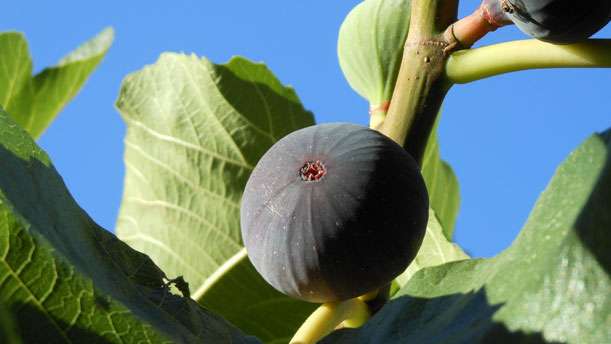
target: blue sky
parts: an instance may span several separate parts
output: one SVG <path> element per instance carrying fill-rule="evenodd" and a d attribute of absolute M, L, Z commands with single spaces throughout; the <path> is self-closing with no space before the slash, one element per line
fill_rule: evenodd
<path fill-rule="evenodd" d="M 367 104 L 346 83 L 339 68 L 336 53 L 337 31 L 344 17 L 359 1 L 179 1 L 168 2 L 152 1 L 109 1 L 99 2 L 22 0 L 4 3 L 0 16 L 0 31 L 14 30 L 26 33 L 37 71 L 54 63 L 65 54 L 106 26 L 113 26 L 116 31 L 115 43 L 106 58 L 74 101 L 67 106 L 39 142 L 50 155 L 77 201 L 95 220 L 108 229 L 113 229 L 121 199 L 124 172 L 123 159 L 123 137 L 126 129 L 114 106 L 122 78 L 127 74 L 155 61 L 162 51 L 192 52 L 220 63 L 235 55 L 242 55 L 267 64 L 284 83 L 294 86 L 305 106 L 314 112 L 318 122 L 348 121 L 365 125 L 367 121 Z M 442 155 L 454 168 L 461 184 L 462 203 L 455 238 L 472 256 L 492 256 L 508 246 L 517 235 L 535 201 L 553 174 L 556 167 L 574 147 L 591 134 L 611 126 L 611 70 L 595 69 L 568 69 L 521 72 L 505 75 L 454 87 L 444 102 L 440 134 Z M 485 38 L 478 45 L 525 38 L 516 28 L 502 28 Z M 477 1 L 462 1 L 460 12 L 463 17 L 475 8 Z M 597 37 L 611 37 L 611 27 L 598 33 Z"/>

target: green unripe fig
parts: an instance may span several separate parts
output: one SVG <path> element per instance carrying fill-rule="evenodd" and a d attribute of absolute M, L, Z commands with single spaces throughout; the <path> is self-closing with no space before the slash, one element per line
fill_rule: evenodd
<path fill-rule="evenodd" d="M 355 91 L 369 101 L 372 111 L 384 110 L 391 98 L 401 62 L 403 51 L 403 46 L 408 33 L 411 4 L 411 0 L 365 0 L 354 8 L 347 16 L 340 28 L 338 42 L 338 54 L 340 66 L 348 82 Z"/>

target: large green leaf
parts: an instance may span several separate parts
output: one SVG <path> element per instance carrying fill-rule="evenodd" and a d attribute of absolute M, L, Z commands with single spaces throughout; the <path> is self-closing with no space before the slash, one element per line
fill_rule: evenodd
<path fill-rule="evenodd" d="M 422 172 L 429 196 L 430 207 L 434 210 L 442 229 L 443 233 L 447 239 L 451 240 L 453 235 L 454 228 L 460 205 L 460 193 L 458 180 L 453 170 L 449 164 L 441 159 L 440 155 L 437 131 L 438 124 L 440 120 L 439 116 L 427 144 L 423 159 L 422 168 Z"/>
<path fill-rule="evenodd" d="M 408 342 L 429 343 L 470 343 L 479 342 L 502 343 L 530 343 L 551 342 L 574 343 L 607 343 L 611 342 L 611 232 L 611 130 L 603 134 L 592 136 L 567 158 L 537 202 L 524 228 L 512 246 L 494 258 L 456 262 L 421 270 L 410 281 L 368 324 L 358 330 L 340 332 L 329 337 L 325 343 L 404 343 Z"/>
<path fill-rule="evenodd" d="M 88 77 L 93 71 L 105 55 L 113 40 L 113 30 L 108 28 L 60 60 L 56 66 L 47 68 L 32 77 L 32 62 L 28 49 L 27 42 L 22 34 L 13 32 L 0 33 L 0 88 L 0 105 L 10 113 L 18 124 L 24 128 L 34 137 L 39 137 L 62 109 L 78 92 Z"/>
<path fill-rule="evenodd" d="M 312 114 L 305 110 L 293 90 L 282 85 L 264 65 L 250 62 L 242 58 L 235 58 L 226 64 L 219 65 L 193 56 L 165 53 L 155 64 L 129 76 L 124 81 L 117 105 L 128 127 L 125 156 L 126 172 L 124 197 L 117 225 L 117 234 L 135 248 L 148 254 L 170 275 L 183 275 L 193 289 L 193 298 L 220 313 L 247 332 L 259 336 L 267 342 L 292 334 L 303 318 L 298 315 L 308 313 L 312 306 L 278 294 L 255 273 L 242 249 L 239 218 L 241 195 L 248 177 L 259 158 L 276 141 L 294 130 L 313 124 Z"/>
<path fill-rule="evenodd" d="M 0 306 L 6 306 L 13 316 L 24 342 L 33 343 L 123 343 L 127 342 L 178 343 L 244 343 L 256 340 L 244 337 L 239 331 L 222 319 L 204 309 L 187 297 L 172 294 L 166 275 L 145 255 L 134 250 L 100 227 L 76 204 L 45 153 L 38 148 L 27 133 L 12 121 L 4 111 L 0 111 L 0 220 Z"/>

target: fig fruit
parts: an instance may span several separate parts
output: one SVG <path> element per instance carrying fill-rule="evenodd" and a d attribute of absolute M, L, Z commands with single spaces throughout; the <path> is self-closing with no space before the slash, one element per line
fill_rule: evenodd
<path fill-rule="evenodd" d="M 605 0 L 498 0 L 510 18 L 519 29 L 531 37 L 554 43 L 571 43 L 586 39 L 598 31 L 608 23 L 611 10 L 611 1 Z"/>
<path fill-rule="evenodd" d="M 338 40 L 338 54 L 340 66 L 348 82 L 355 91 L 369 101 L 371 108 L 376 109 L 382 107 L 391 99 L 402 58 L 403 48 L 408 32 L 410 18 L 411 0 L 365 0 L 356 6 L 347 16 L 340 28 Z"/>
<path fill-rule="evenodd" d="M 289 134 L 270 148 L 258 162 L 246 185 L 241 204 L 241 227 L 243 239 L 251 262 L 265 280 L 278 290 L 290 296 L 312 302 L 326 302 L 344 300 L 358 296 L 385 285 L 402 272 L 414 258 L 422 242 L 428 218 L 428 197 L 425 185 L 416 162 L 402 147 L 378 132 L 365 127 L 340 123 L 311 126 Z"/>

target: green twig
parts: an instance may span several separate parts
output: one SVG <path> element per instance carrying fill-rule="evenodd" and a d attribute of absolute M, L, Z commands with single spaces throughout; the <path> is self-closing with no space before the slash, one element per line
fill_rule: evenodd
<path fill-rule="evenodd" d="M 444 75 L 444 66 L 450 46 L 444 34 L 449 25 L 455 21 L 458 4 L 456 0 L 411 0 L 411 18 L 408 36 L 404 46 L 403 56 L 389 108 L 383 123 L 378 130 L 402 146 L 421 164 L 424 151 L 442 101 L 451 84 L 446 81 Z"/>
<path fill-rule="evenodd" d="M 584 68 L 611 67 L 611 39 L 591 39 L 580 43 L 563 45 L 553 44 L 535 40 L 524 40 L 507 42 L 469 50 L 462 50 L 454 52 L 447 61 L 445 72 L 448 79 L 454 83 L 465 83 L 497 75 L 516 71 L 532 69 L 578 67 Z"/>

